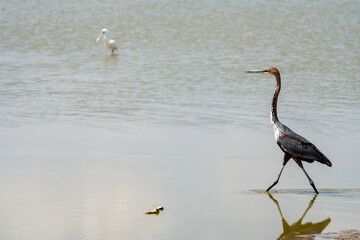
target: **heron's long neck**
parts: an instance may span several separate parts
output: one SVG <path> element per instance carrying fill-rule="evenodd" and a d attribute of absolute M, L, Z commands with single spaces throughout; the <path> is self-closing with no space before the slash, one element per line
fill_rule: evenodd
<path fill-rule="evenodd" d="M 277 115 L 277 105 L 278 97 L 280 92 L 281 86 L 280 74 L 276 74 L 275 76 L 277 83 L 271 105 L 270 112 L 271 116 L 270 117 L 271 121 L 273 124 L 279 122 Z"/>

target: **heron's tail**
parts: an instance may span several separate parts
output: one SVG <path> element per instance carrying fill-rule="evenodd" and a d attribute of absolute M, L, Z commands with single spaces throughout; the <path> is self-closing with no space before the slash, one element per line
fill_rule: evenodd
<path fill-rule="evenodd" d="M 320 150 L 316 149 L 317 150 L 316 153 L 317 157 L 316 161 L 321 162 L 319 163 L 325 164 L 330 167 L 332 166 L 332 163 L 331 162 Z"/>

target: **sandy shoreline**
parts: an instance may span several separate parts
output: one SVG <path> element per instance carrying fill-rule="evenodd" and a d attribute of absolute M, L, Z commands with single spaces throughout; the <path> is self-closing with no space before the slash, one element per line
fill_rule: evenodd
<path fill-rule="evenodd" d="M 315 239 L 326 239 L 345 240 L 355 240 L 360 239 L 360 231 L 358 230 L 353 229 L 349 229 L 347 230 L 343 230 L 339 232 L 330 232 L 322 234 L 317 235 L 313 235 Z"/>

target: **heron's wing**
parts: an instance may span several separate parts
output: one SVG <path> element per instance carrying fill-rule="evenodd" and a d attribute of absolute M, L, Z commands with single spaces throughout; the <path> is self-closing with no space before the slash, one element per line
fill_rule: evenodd
<path fill-rule="evenodd" d="M 287 152 L 293 156 L 309 160 L 315 160 L 324 164 L 331 166 L 331 162 L 317 147 L 305 138 L 299 135 L 294 132 L 289 128 L 282 124 L 281 125 L 283 126 L 279 126 L 281 133 L 277 141 L 280 146 Z"/>
<path fill-rule="evenodd" d="M 303 142 L 301 143 L 311 144 L 311 142 L 305 138 L 296 133 L 289 128 L 285 125 L 281 123 L 280 124 L 279 122 L 278 127 L 280 130 L 282 132 L 290 138 L 294 139 L 295 140 Z"/>

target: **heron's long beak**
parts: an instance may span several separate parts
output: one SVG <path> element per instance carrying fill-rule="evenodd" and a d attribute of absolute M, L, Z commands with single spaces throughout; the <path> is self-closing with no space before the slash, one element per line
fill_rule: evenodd
<path fill-rule="evenodd" d="M 266 69 L 262 69 L 260 70 L 247 70 L 244 72 L 249 73 L 265 73 L 268 71 Z"/>
<path fill-rule="evenodd" d="M 96 41 L 98 42 L 102 34 L 102 31 L 97 38 Z"/>

